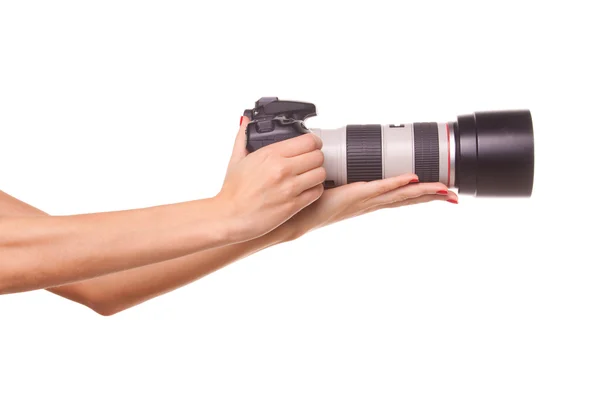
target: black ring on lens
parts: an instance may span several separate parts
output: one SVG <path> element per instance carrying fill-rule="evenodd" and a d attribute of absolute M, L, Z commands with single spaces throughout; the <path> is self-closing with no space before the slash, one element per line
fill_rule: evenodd
<path fill-rule="evenodd" d="M 348 125 L 346 128 L 346 146 L 347 168 L 347 183 L 377 180 L 382 178 L 383 173 L 382 162 L 382 130 L 381 125 Z"/>
<path fill-rule="evenodd" d="M 420 182 L 439 182 L 439 142 L 438 127 L 437 123 L 413 123 L 414 135 L 414 157 L 415 173 L 419 178 Z"/>

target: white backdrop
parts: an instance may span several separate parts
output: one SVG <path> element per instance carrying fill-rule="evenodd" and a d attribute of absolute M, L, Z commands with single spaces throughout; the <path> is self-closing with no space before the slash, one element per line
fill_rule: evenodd
<path fill-rule="evenodd" d="M 392 123 L 453 120 L 457 114 L 489 109 L 530 108 L 534 119 L 536 146 L 536 178 L 532 199 L 492 200 L 462 197 L 458 206 L 444 202 L 384 212 L 347 221 L 245 259 L 180 290 L 108 318 L 43 291 L 0 297 L 0 398 L 123 399 L 151 398 L 258 399 L 404 398 L 409 399 L 597 399 L 600 395 L 600 275 L 598 257 L 598 91 L 598 25 L 590 2 L 429 2 L 255 2 L 111 1 L 0 2 L 0 189 L 55 215 L 135 208 L 213 196 L 219 189 L 241 112 L 261 96 L 313 101 L 320 113 L 309 125 L 330 128 L 350 123 Z"/>

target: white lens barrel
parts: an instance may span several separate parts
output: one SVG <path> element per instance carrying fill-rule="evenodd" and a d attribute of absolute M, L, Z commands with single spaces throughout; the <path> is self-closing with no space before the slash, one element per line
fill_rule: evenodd
<path fill-rule="evenodd" d="M 320 137 L 323 143 L 322 151 L 323 151 L 325 158 L 324 164 L 327 174 L 326 180 L 330 186 L 339 186 L 347 184 L 347 159 L 346 154 L 347 150 L 346 137 L 346 127 L 328 130 L 316 129 L 311 128 L 312 133 Z"/>
<path fill-rule="evenodd" d="M 412 124 L 403 124 L 399 125 L 382 125 L 382 152 L 383 176 L 384 178 L 396 176 L 407 173 L 413 173 L 415 169 L 414 150 L 414 143 L 413 128 Z"/>
<path fill-rule="evenodd" d="M 327 186 L 339 186 L 349 183 L 348 169 L 361 172 L 361 168 L 369 173 L 373 167 L 373 161 L 370 157 L 357 157 L 356 153 L 364 149 L 365 154 L 373 154 L 373 140 L 378 144 L 374 147 L 382 152 L 372 157 L 380 161 L 381 177 L 387 178 L 407 173 L 417 173 L 421 181 L 439 181 L 451 187 L 455 185 L 456 156 L 453 123 L 424 123 L 418 124 L 381 125 L 381 129 L 361 129 L 362 127 L 370 128 L 374 125 L 350 126 L 352 133 L 348 134 L 347 127 L 332 130 L 315 128 L 310 130 L 322 139 L 325 158 L 324 166 L 327 172 Z M 365 140 L 364 132 L 373 132 L 374 137 Z M 352 149 L 352 158 L 348 158 L 348 149 Z M 415 125 L 418 127 L 415 139 Z M 359 131 L 358 137 L 353 133 Z M 349 166 L 349 162 L 356 163 Z M 350 178 L 351 182 L 357 179 Z"/>

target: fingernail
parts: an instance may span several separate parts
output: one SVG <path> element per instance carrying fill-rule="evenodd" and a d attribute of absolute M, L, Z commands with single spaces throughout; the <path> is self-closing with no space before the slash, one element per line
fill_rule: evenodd
<path fill-rule="evenodd" d="M 442 195 L 447 195 L 448 193 L 448 191 L 446 190 L 439 190 L 441 191 L 437 191 L 436 193 Z"/>
<path fill-rule="evenodd" d="M 458 204 L 458 201 L 454 199 L 448 199 L 447 201 L 454 204 Z"/>
<path fill-rule="evenodd" d="M 409 183 L 418 183 L 419 181 L 419 179 L 417 178 L 410 180 Z"/>
<path fill-rule="evenodd" d="M 243 122 L 243 118 L 245 117 L 241 116 L 240 119 L 239 125 L 241 126 Z"/>

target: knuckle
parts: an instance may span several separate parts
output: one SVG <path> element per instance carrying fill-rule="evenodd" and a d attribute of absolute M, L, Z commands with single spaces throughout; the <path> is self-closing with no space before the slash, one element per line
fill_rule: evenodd
<path fill-rule="evenodd" d="M 389 182 L 385 181 L 380 181 L 377 186 L 376 192 L 380 195 L 388 192 L 392 190 L 393 189 L 393 185 Z"/>
<path fill-rule="evenodd" d="M 292 167 L 288 164 L 286 163 L 282 163 L 278 169 L 279 172 L 285 177 L 291 175 L 292 171 Z"/>
<path fill-rule="evenodd" d="M 279 174 L 280 175 L 284 177 L 289 176 L 292 172 L 292 168 L 288 163 L 282 162 L 280 163 L 279 164 L 277 170 Z"/>
<path fill-rule="evenodd" d="M 287 199 L 294 197 L 295 197 L 295 193 L 297 188 L 297 184 L 295 183 L 291 183 L 293 184 L 287 185 L 282 189 L 282 195 Z"/>
<path fill-rule="evenodd" d="M 317 156 L 316 154 L 317 161 L 319 165 L 323 165 L 325 160 L 325 158 L 324 154 L 322 150 L 317 150 Z"/>
<path fill-rule="evenodd" d="M 305 140 L 308 144 L 308 145 L 311 150 L 315 150 L 320 149 L 320 140 L 313 134 L 309 133 L 309 134 L 304 135 Z"/>
<path fill-rule="evenodd" d="M 407 192 L 414 193 L 427 193 L 431 191 L 432 189 L 432 184 L 428 183 L 419 183 L 421 184 L 414 185 L 410 185 L 406 186 L 406 188 Z"/>
<path fill-rule="evenodd" d="M 285 179 L 289 172 L 289 168 L 286 165 L 282 164 L 278 164 L 271 169 L 271 174 L 274 181 L 279 182 Z"/>
<path fill-rule="evenodd" d="M 322 149 L 323 143 L 320 137 L 316 136 L 315 134 L 311 134 L 313 137 L 316 143 L 316 148 L 318 149 Z"/>
<path fill-rule="evenodd" d="M 320 183 L 324 182 L 326 180 L 327 174 L 326 169 L 323 167 L 319 167 L 317 170 L 317 178 Z"/>

